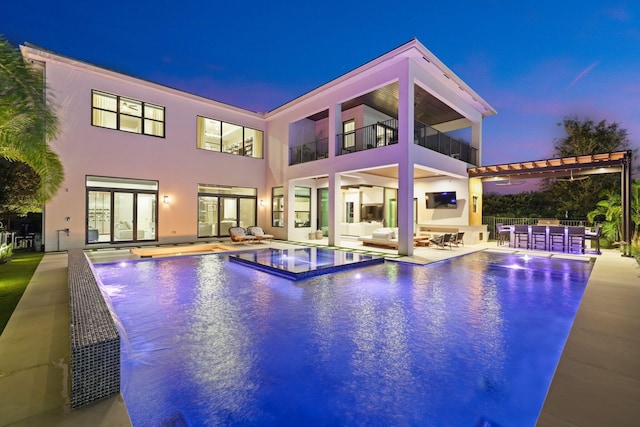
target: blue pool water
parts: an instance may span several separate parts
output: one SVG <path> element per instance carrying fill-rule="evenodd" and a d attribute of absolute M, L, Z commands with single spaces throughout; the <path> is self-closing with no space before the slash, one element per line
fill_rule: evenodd
<path fill-rule="evenodd" d="M 126 332 L 123 341 L 122 382 L 123 393 L 134 426 L 202 426 L 207 425 L 316 426 L 357 425 L 476 426 L 486 420 L 501 426 L 534 426 L 592 268 L 588 262 L 481 252 L 424 267 L 389 262 L 295 282 L 229 262 L 223 254 L 95 266 Z"/>
<path fill-rule="evenodd" d="M 323 248 L 312 247 L 308 248 L 270 249 L 238 253 L 229 256 L 230 261 L 246 265 L 250 268 L 254 268 L 294 280 L 300 280 L 316 276 L 368 265 L 383 263 L 385 259 L 381 256 L 376 256 L 368 254 L 361 254 Z"/>

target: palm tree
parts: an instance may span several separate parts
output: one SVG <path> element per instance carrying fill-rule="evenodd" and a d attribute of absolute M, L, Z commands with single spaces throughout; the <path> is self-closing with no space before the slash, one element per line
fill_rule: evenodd
<path fill-rule="evenodd" d="M 13 161 L 23 162 L 30 166 L 40 178 L 40 201 L 42 205 L 52 197 L 60 186 L 64 177 L 63 167 L 57 156 L 47 144 L 47 140 L 55 139 L 58 133 L 58 120 L 52 108 L 47 102 L 43 74 L 24 61 L 21 53 L 0 36 L 0 157 Z"/>
<path fill-rule="evenodd" d="M 637 244 L 640 238 L 640 180 L 634 180 L 631 184 L 631 195 L 630 193 L 631 201 L 631 220 L 634 226 L 632 241 Z"/>
<path fill-rule="evenodd" d="M 606 239 L 612 242 L 619 240 L 618 239 L 622 221 L 622 215 L 621 196 L 616 190 L 610 189 L 606 189 L 600 192 L 601 200 L 597 203 L 596 208 L 588 213 L 587 216 L 588 221 L 592 222 L 598 217 L 604 217 L 605 221 L 602 225 L 602 233 Z"/>
<path fill-rule="evenodd" d="M 602 200 L 597 203 L 597 208 L 587 214 L 587 220 L 592 221 L 598 217 L 604 217 L 605 220 L 602 231 L 604 236 L 610 241 L 614 241 L 618 240 L 622 217 L 621 195 L 615 190 L 607 189 L 600 193 Z M 630 204 L 631 216 L 631 221 L 633 224 L 633 235 L 630 243 L 634 248 L 640 246 L 640 180 L 634 180 L 631 184 Z"/>

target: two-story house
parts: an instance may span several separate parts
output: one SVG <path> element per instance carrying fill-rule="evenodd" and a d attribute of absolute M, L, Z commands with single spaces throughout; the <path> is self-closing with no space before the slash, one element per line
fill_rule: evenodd
<path fill-rule="evenodd" d="M 397 228 L 399 254 L 413 253 L 413 236 L 417 223 L 468 227 L 481 226 L 481 182 L 468 179 L 467 167 L 480 165 L 483 118 L 497 112 L 415 39 L 268 113 L 252 112 L 72 59 L 31 45 L 20 46 L 24 57 L 44 70 L 49 95 L 62 122 L 60 136 L 50 143 L 65 168 L 64 184 L 43 211 L 43 242 L 47 251 L 85 248 L 203 241 L 227 237 L 229 227 L 259 225 L 279 239 L 306 240 L 312 231 L 321 230 L 332 245 L 344 238 L 371 234 L 377 227 Z M 482 231 L 473 239 L 484 239 Z"/>

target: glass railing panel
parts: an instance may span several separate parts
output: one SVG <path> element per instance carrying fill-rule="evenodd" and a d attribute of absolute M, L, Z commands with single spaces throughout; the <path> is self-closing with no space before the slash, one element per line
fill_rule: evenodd
<path fill-rule="evenodd" d="M 328 157 L 328 138 L 324 138 L 313 141 L 294 147 L 290 147 L 289 152 L 289 165 L 293 165 L 321 159 Z"/>
<path fill-rule="evenodd" d="M 431 127 L 417 121 L 414 126 L 414 132 L 415 136 L 414 140 L 415 144 L 461 160 L 477 166 L 477 150 L 467 143 L 440 132 Z"/>

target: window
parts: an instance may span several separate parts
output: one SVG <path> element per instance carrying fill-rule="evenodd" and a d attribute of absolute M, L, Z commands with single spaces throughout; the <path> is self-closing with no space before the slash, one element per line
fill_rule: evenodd
<path fill-rule="evenodd" d="M 201 149 L 257 158 L 263 158 L 263 133 L 262 131 L 199 116 L 197 118 L 197 147 Z"/>
<path fill-rule="evenodd" d="M 296 228 L 309 227 L 310 225 L 311 199 L 311 188 L 305 187 L 295 187 L 294 191 L 295 193 L 295 214 L 294 223 Z"/>
<path fill-rule="evenodd" d="M 343 127 L 344 141 L 343 148 L 355 147 L 355 121 L 354 119 L 343 122 Z"/>
<path fill-rule="evenodd" d="M 100 127 L 160 137 L 165 137 L 165 108 L 133 99 L 94 90 L 92 92 L 92 125 Z"/>
<path fill-rule="evenodd" d="M 273 187 L 272 190 L 272 227 L 284 227 L 284 191 L 283 187 Z"/>
<path fill-rule="evenodd" d="M 88 244 L 99 243 L 111 243 L 156 240 L 158 185 L 157 181 L 148 181 L 129 179 L 88 176 L 86 180 L 87 196 L 87 221 L 86 240 Z"/>

